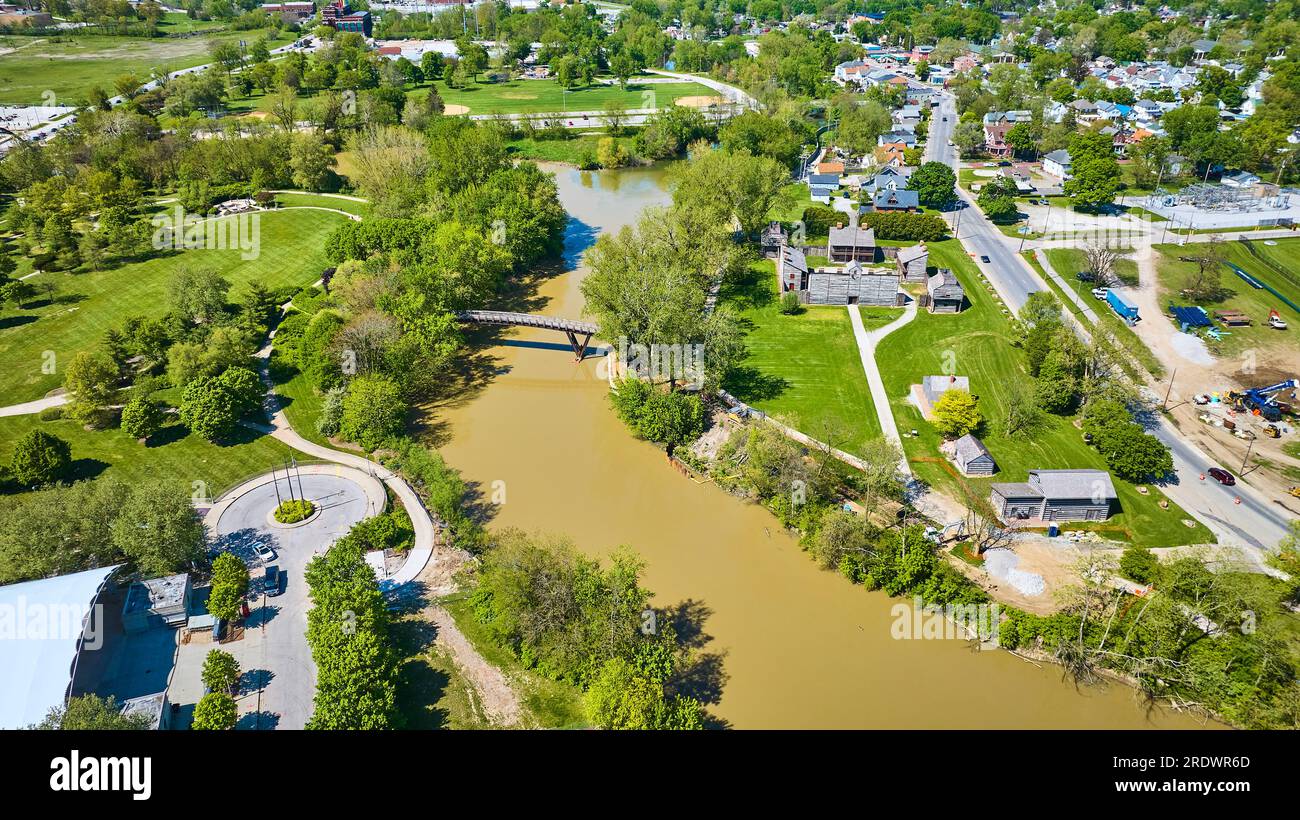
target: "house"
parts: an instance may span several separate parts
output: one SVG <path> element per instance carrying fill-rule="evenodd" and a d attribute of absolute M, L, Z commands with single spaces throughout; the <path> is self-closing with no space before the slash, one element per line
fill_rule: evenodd
<path fill-rule="evenodd" d="M 176 627 L 185 623 L 188 617 L 191 599 L 191 585 L 188 573 L 181 573 L 132 583 L 128 589 L 122 612 L 123 626 L 127 632 L 138 632 L 158 626 Z"/>
<path fill-rule="evenodd" d="M 990 123 L 986 121 L 983 126 L 984 134 L 984 148 L 986 152 L 995 157 L 1008 157 L 1012 152 L 1012 148 L 1006 143 L 1006 134 L 1013 127 L 1013 123 L 1003 122 Z"/>
<path fill-rule="evenodd" d="M 869 227 L 864 229 L 860 227 L 857 215 L 850 214 L 848 227 L 838 224 L 830 229 L 826 256 L 833 262 L 843 263 L 852 261 L 865 262 L 874 262 L 876 250 L 874 230 Z"/>
<path fill-rule="evenodd" d="M 995 461 L 986 447 L 981 440 L 971 434 L 967 434 L 958 439 L 953 445 L 953 459 L 957 467 L 967 476 L 992 476 L 997 469 Z"/>
<path fill-rule="evenodd" d="M 844 163 L 839 161 L 821 161 L 815 167 L 815 173 L 818 175 L 834 175 L 838 177 L 844 173 L 845 169 Z"/>
<path fill-rule="evenodd" d="M 951 270 L 942 267 L 934 276 L 929 277 L 926 283 L 930 302 L 929 309 L 931 313 L 959 313 L 965 305 L 966 301 L 963 287 Z"/>
<path fill-rule="evenodd" d="M 1048 174 L 1064 180 L 1070 179 L 1072 175 L 1071 170 L 1071 159 L 1068 151 L 1064 149 L 1059 149 L 1049 153 L 1043 157 L 1043 171 Z"/>
<path fill-rule="evenodd" d="M 873 195 L 871 208 L 879 212 L 916 212 L 919 208 L 919 195 L 916 191 L 904 189 L 895 190 L 887 189 L 877 190 Z"/>
<path fill-rule="evenodd" d="M 878 138 L 878 147 L 881 147 L 898 144 L 905 148 L 912 148 L 916 146 L 917 140 L 915 134 L 907 131 L 896 128 L 888 132 L 881 134 Z"/>
<path fill-rule="evenodd" d="M 833 77 L 835 82 L 842 86 L 853 84 L 861 85 L 872 68 L 868 64 L 859 60 L 839 64 L 835 67 Z"/>
<path fill-rule="evenodd" d="M 839 173 L 824 173 L 816 172 L 808 175 L 807 181 L 810 187 L 819 187 L 835 189 L 840 188 L 841 181 Z"/>
<path fill-rule="evenodd" d="M 919 283 L 926 280 L 926 273 L 928 262 L 928 249 L 924 242 L 916 245 L 899 249 L 895 258 L 900 277 L 903 281 Z"/>
<path fill-rule="evenodd" d="M 836 194 L 838 188 L 814 185 L 810 187 L 810 197 L 811 201 L 823 204 L 829 204 Z"/>
<path fill-rule="evenodd" d="M 884 165 L 891 165 L 897 167 L 903 167 L 906 163 L 906 146 L 900 143 L 896 143 L 878 147 L 873 154 L 877 164 Z"/>
<path fill-rule="evenodd" d="M 863 190 L 873 194 L 880 190 L 898 190 L 905 189 L 915 168 L 904 166 L 900 167 L 892 166 L 885 166 L 861 186 Z"/>
<path fill-rule="evenodd" d="M 775 257 L 779 252 L 781 247 L 786 244 L 788 237 L 780 222 L 772 221 L 763 229 L 760 239 L 760 245 L 763 253 L 769 257 Z"/>
<path fill-rule="evenodd" d="M 997 515 L 1006 523 L 1015 520 L 1044 522 L 1065 521 L 1102 521 L 1110 517 L 1117 495 L 1109 473 L 1091 469 L 1058 469 L 1054 470 L 1031 470 L 1025 483 L 996 483 L 991 486 L 990 501 Z"/>
<path fill-rule="evenodd" d="M 784 244 L 778 249 L 777 260 L 777 275 L 781 292 L 802 291 L 807 289 L 808 267 L 804 253 L 797 248 Z"/>
<path fill-rule="evenodd" d="M 969 392 L 969 378 L 964 376 L 947 375 L 924 376 L 921 386 L 922 395 L 931 408 L 935 404 L 943 393 L 949 390 L 960 390 Z"/>
<path fill-rule="evenodd" d="M 1209 53 L 1214 49 L 1217 44 L 1215 40 L 1199 39 L 1192 43 L 1193 55 L 1193 60 L 1199 61 L 1207 58 Z"/>
<path fill-rule="evenodd" d="M 855 260 L 842 267 L 817 268 L 809 271 L 807 287 L 801 295 L 801 301 L 808 304 L 827 305 L 868 305 L 892 307 L 898 305 L 899 277 L 897 271 L 887 268 L 868 268 Z"/>

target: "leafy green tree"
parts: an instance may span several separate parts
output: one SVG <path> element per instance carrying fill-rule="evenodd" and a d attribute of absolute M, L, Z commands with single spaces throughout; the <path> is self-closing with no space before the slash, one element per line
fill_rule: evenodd
<path fill-rule="evenodd" d="M 108 408 L 116 399 L 118 392 L 119 373 L 117 365 L 103 351 L 81 351 L 72 358 L 65 371 L 64 387 L 72 395 L 66 411 L 70 417 L 87 424 L 98 424 L 102 422 Z"/>
<path fill-rule="evenodd" d="M 387 377 L 376 375 L 362 375 L 352 380 L 343 399 L 343 409 L 339 433 L 345 438 L 359 444 L 368 450 L 374 450 L 392 438 L 401 434 L 404 429 L 408 406 L 397 383 Z"/>
<path fill-rule="evenodd" d="M 908 181 L 908 188 L 917 192 L 921 204 L 927 207 L 944 208 L 952 204 L 958 198 L 955 191 L 956 177 L 950 166 L 942 162 L 932 161 L 924 164 L 917 168 Z"/>
<path fill-rule="evenodd" d="M 142 441 L 146 440 L 160 429 L 164 420 L 164 413 L 161 405 L 146 396 L 136 396 L 123 407 L 121 418 L 121 429 L 130 437 Z"/>
<path fill-rule="evenodd" d="M 183 266 L 176 273 L 169 284 L 170 301 L 172 310 L 189 321 L 199 323 L 211 322 L 224 313 L 230 284 L 213 269 Z"/>
<path fill-rule="evenodd" d="M 42 730 L 93 731 L 122 730 L 146 730 L 150 728 L 150 718 L 145 714 L 123 715 L 121 707 L 113 697 L 103 698 L 93 694 L 70 697 L 66 703 L 52 707 L 43 720 L 31 728 Z"/>
<path fill-rule="evenodd" d="M 333 170 L 336 163 L 333 149 L 323 141 L 320 135 L 313 133 L 300 133 L 293 135 L 290 145 L 290 165 L 294 185 L 305 190 L 316 191 L 328 190 L 330 183 L 334 176 Z"/>
<path fill-rule="evenodd" d="M 1019 212 L 1015 199 L 1017 192 L 1014 182 L 1002 175 L 998 175 L 983 184 L 977 197 L 977 202 L 980 208 L 988 218 L 994 221 L 1008 221 L 1017 217 Z"/>
<path fill-rule="evenodd" d="M 225 693 L 233 696 L 237 690 L 241 673 L 239 662 L 232 654 L 219 649 L 211 649 L 205 657 L 201 672 L 201 679 L 205 687 L 211 692 Z"/>
<path fill-rule="evenodd" d="M 211 589 L 207 606 L 209 611 L 216 617 L 224 621 L 232 622 L 238 620 L 249 585 L 249 570 L 244 561 L 232 553 L 223 552 L 213 561 Z"/>
<path fill-rule="evenodd" d="M 162 576 L 189 569 L 201 559 L 206 545 L 205 530 L 190 498 L 180 486 L 163 483 L 146 483 L 134 487 L 111 526 L 112 543 L 124 556 L 133 561 L 138 571 L 146 577 Z"/>
<path fill-rule="evenodd" d="M 666 695 L 662 683 L 644 674 L 630 662 L 620 657 L 605 662 L 584 695 L 584 703 L 589 719 L 596 728 L 611 730 L 694 730 L 703 728 L 702 711 L 699 702 L 690 698 Z"/>
<path fill-rule="evenodd" d="M 71 469 L 71 448 L 67 442 L 41 430 L 31 430 L 17 440 L 9 467 L 15 480 L 25 488 L 54 483 L 66 477 Z"/>
<path fill-rule="evenodd" d="M 1151 550 L 1145 547 L 1133 546 L 1125 549 L 1119 561 L 1119 567 L 1123 576 L 1142 584 L 1153 583 L 1157 578 L 1160 566 L 1159 560 Z"/>
<path fill-rule="evenodd" d="M 229 437 L 234 431 L 239 420 L 259 408 L 265 390 L 256 374 L 246 368 L 231 367 L 218 376 L 199 378 L 187 385 L 182 393 L 179 409 L 180 420 L 192 431 L 211 441 L 218 441 Z"/>
<path fill-rule="evenodd" d="M 214 730 L 221 731 L 234 729 L 236 725 L 238 716 L 237 704 L 231 695 L 221 692 L 210 692 L 202 697 L 195 708 L 191 725 L 192 730 Z"/>
<path fill-rule="evenodd" d="M 1075 206 L 1093 209 L 1112 203 L 1119 189 L 1121 177 L 1118 162 L 1114 154 L 1112 138 L 1098 132 L 1090 132 L 1075 137 L 1071 142 L 1070 149 L 1072 177 L 1064 182 L 1064 192 L 1073 199 Z"/>
<path fill-rule="evenodd" d="M 977 430 L 983 421 L 976 398 L 967 391 L 958 389 L 950 389 L 943 392 L 933 408 L 935 428 L 946 438 L 955 439 Z"/>

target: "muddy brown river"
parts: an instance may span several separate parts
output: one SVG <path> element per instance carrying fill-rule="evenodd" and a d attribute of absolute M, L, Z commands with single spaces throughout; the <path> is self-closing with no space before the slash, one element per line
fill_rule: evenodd
<path fill-rule="evenodd" d="M 576 364 L 562 333 L 514 329 L 502 344 L 481 352 L 490 366 L 481 387 L 439 413 L 443 455 L 485 494 L 505 492 L 491 525 L 568 534 L 583 551 L 599 556 L 622 544 L 631 545 L 647 562 L 645 581 L 661 607 L 691 601 L 702 614 L 708 652 L 724 653 L 725 682 L 710 712 L 736 728 L 1085 728 L 1198 727 L 1200 721 L 1167 712 L 1149 713 L 1126 686 L 1077 690 L 1055 667 L 1038 667 L 999 650 L 975 652 L 960 640 L 897 640 L 891 637 L 891 608 L 900 601 L 856 587 L 834 573 L 819 570 L 769 513 L 708 485 L 698 485 L 667 467 L 662 451 L 632 438 L 609 407 L 600 357 Z M 668 202 L 661 168 L 588 173 L 555 165 L 562 200 L 571 217 L 565 253 L 570 271 L 545 281 L 537 293 L 535 312 L 574 319 L 582 315 L 580 255 L 598 234 L 633 222 L 644 207 Z"/>

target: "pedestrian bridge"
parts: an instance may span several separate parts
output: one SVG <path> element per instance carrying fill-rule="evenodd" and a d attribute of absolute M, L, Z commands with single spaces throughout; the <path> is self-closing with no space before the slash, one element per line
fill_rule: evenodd
<path fill-rule="evenodd" d="M 469 310 L 457 312 L 455 317 L 461 322 L 486 325 L 529 327 L 559 331 L 565 333 L 573 350 L 577 361 L 582 361 L 587 344 L 598 329 L 596 323 L 533 314 L 499 311 Z"/>

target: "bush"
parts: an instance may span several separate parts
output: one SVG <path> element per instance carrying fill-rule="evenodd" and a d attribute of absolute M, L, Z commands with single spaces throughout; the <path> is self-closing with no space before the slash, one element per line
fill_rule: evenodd
<path fill-rule="evenodd" d="M 796 315 L 803 312 L 803 307 L 800 302 L 798 294 L 792 291 L 788 291 L 782 294 L 780 305 L 780 313 L 787 315 Z"/>
<path fill-rule="evenodd" d="M 237 721 L 237 707 L 233 698 L 227 693 L 211 692 L 203 696 L 195 707 L 191 728 L 195 730 L 230 730 L 234 728 Z"/>
<path fill-rule="evenodd" d="M 402 433 L 408 408 L 397 383 L 391 379 L 376 375 L 364 375 L 353 379 L 342 400 L 341 435 L 369 450 L 373 450 Z"/>
<path fill-rule="evenodd" d="M 62 406 L 51 406 L 41 410 L 38 415 L 39 420 L 48 422 L 62 419 L 64 416 L 64 410 Z"/>
<path fill-rule="evenodd" d="M 934 426 L 946 438 L 955 439 L 977 430 L 982 422 L 982 417 L 979 411 L 977 400 L 969 392 L 959 389 L 949 389 L 942 394 L 934 406 Z"/>
<path fill-rule="evenodd" d="M 1122 575 L 1138 583 L 1147 584 L 1153 583 L 1158 576 L 1160 565 L 1159 560 L 1151 550 L 1144 547 L 1131 547 L 1124 550 L 1119 563 L 1119 568 Z"/>
<path fill-rule="evenodd" d="M 220 692 L 235 695 L 240 677 L 240 666 L 236 658 L 231 654 L 219 649 L 212 649 L 208 653 L 203 662 L 201 673 L 201 679 L 205 687 L 212 692 Z"/>
<path fill-rule="evenodd" d="M 71 469 L 71 449 L 67 442 L 53 435 L 40 430 L 32 430 L 22 436 L 16 443 L 10 466 L 14 479 L 20 484 L 26 487 L 50 484 L 65 478 Z"/>
<path fill-rule="evenodd" d="M 678 392 L 664 392 L 649 383 L 636 379 L 622 379 L 615 387 L 611 395 L 611 400 L 619 417 L 640 437 L 658 443 L 679 444 L 696 439 L 703 433 L 705 418 L 704 404 L 697 395 Z"/>
<path fill-rule="evenodd" d="M 310 517 L 315 511 L 315 506 L 311 501 L 303 499 L 284 500 L 274 511 L 275 520 L 283 524 L 291 524 L 300 522 Z"/>
<path fill-rule="evenodd" d="M 227 621 L 234 621 L 239 618 L 242 604 L 247 593 L 249 584 L 249 571 L 245 562 L 237 556 L 228 552 L 222 552 L 213 562 L 211 586 L 207 606 L 209 612 L 218 618 Z"/>
<path fill-rule="evenodd" d="M 947 235 L 947 225 L 942 218 L 932 214 L 892 213 L 875 212 L 862 215 L 860 225 L 874 229 L 876 238 L 881 240 L 920 241 L 939 241 Z"/>

